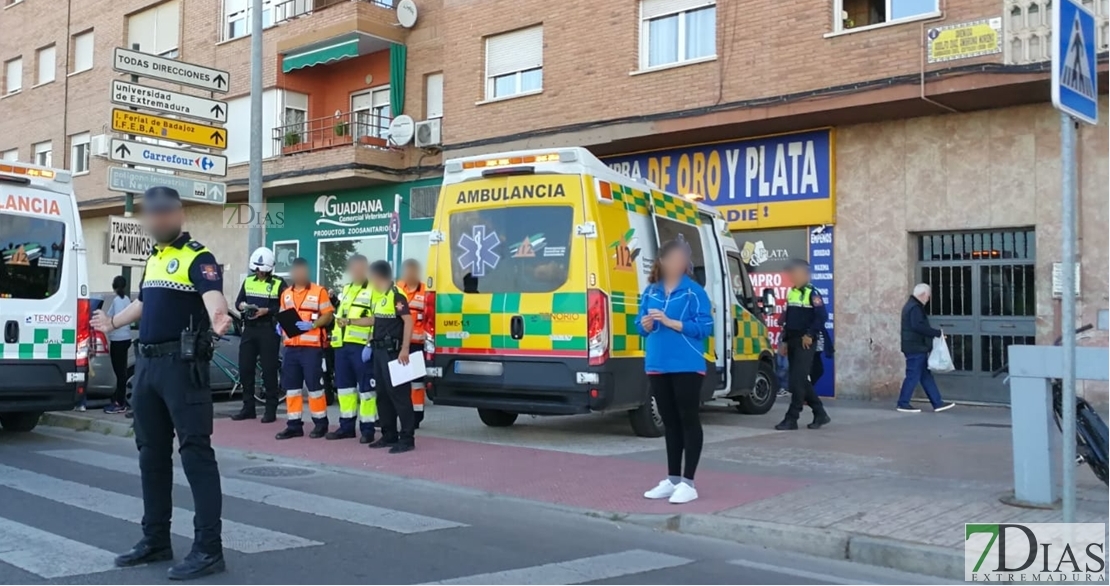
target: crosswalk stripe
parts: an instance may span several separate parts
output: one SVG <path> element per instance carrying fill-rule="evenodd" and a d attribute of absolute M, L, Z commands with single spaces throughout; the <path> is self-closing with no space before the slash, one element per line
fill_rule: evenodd
<path fill-rule="evenodd" d="M 429 584 L 544 585 L 579 584 L 685 565 L 694 560 L 665 554 L 641 550 L 630 550 L 623 552 L 576 559 L 568 561 L 490 573 L 481 574 L 430 583 Z"/>
<path fill-rule="evenodd" d="M 136 524 L 141 523 L 143 511 L 142 499 L 0 464 L 0 485 L 59 503 Z M 321 545 L 323 543 L 232 521 L 224 520 L 222 526 L 222 541 L 226 548 L 244 553 L 257 553 Z M 174 506 L 171 530 L 174 534 L 190 538 L 194 536 L 192 511 Z"/>
<path fill-rule="evenodd" d="M 59 578 L 104 572 L 114 569 L 114 553 L 0 517 L 0 561 L 46 579 Z"/>
<path fill-rule="evenodd" d="M 741 559 L 727 561 L 728 564 L 779 574 L 786 574 L 807 580 L 811 580 L 823 583 L 839 585 L 848 585 L 852 584 L 865 585 L 871 585 L 875 583 L 863 581 L 843 579 L 829 574 L 814 572 L 793 568 Z"/>
<path fill-rule="evenodd" d="M 244 480 L 221 477 L 223 495 L 293 511 L 386 530 L 398 533 L 409 534 L 467 526 L 456 522 L 400 511 Z M 43 451 L 42 454 L 78 463 L 122 473 L 134 475 L 139 475 L 138 463 L 135 459 L 84 449 Z M 181 470 L 175 467 L 174 483 L 187 487 L 188 482 Z"/>

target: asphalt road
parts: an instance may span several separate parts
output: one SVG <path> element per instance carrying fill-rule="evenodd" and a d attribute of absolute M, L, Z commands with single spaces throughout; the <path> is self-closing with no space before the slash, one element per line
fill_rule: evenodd
<path fill-rule="evenodd" d="M 671 584 L 936 583 L 936 579 L 866 566 L 736 545 L 728 542 L 652 530 L 570 510 L 419 481 L 222 450 L 219 455 L 224 484 L 224 540 L 229 572 L 199 581 L 211 584 L 400 584 L 423 583 L 486 584 Z M 140 536 L 141 504 L 136 453 L 132 440 L 49 428 L 29 434 L 0 433 L 0 584 L 144 584 L 165 582 L 165 564 L 122 570 L 112 568 L 113 553 L 128 549 Z M 192 532 L 190 495 L 179 469 L 173 543 L 179 560 L 188 552 Z"/>

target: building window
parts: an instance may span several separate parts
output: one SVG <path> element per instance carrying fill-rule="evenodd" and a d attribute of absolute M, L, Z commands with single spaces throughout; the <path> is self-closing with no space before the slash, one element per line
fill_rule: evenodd
<path fill-rule="evenodd" d="M 5 62 L 5 85 L 4 92 L 6 95 L 18 92 L 22 89 L 22 76 L 23 72 L 22 61 L 21 57 Z"/>
<path fill-rule="evenodd" d="M 409 208 L 409 219 L 427 219 L 434 218 L 440 191 L 440 185 L 433 185 L 429 186 L 415 187 L 410 189 Z"/>
<path fill-rule="evenodd" d="M 56 59 L 56 52 L 54 44 L 40 49 L 36 53 L 37 71 L 36 85 L 41 85 L 55 81 Z"/>
<path fill-rule="evenodd" d="M 34 159 L 34 163 L 41 166 L 50 167 L 52 166 L 52 144 L 50 140 L 45 142 L 39 143 L 33 145 Z"/>
<path fill-rule="evenodd" d="M 363 137 L 371 137 L 383 139 L 388 138 L 386 133 L 392 120 L 392 116 L 389 87 L 387 86 L 352 96 L 352 112 L 354 123 L 354 136 L 356 140 Z"/>
<path fill-rule="evenodd" d="M 71 147 L 71 170 L 75 175 L 89 173 L 90 145 L 91 137 L 89 133 L 79 133 L 70 137 Z"/>
<path fill-rule="evenodd" d="M 307 141 L 308 123 L 308 95 L 292 92 L 285 92 L 282 122 L 284 128 L 285 142 L 286 146 L 291 146 Z"/>
<path fill-rule="evenodd" d="M 427 76 L 425 82 L 425 119 L 441 118 L 443 115 L 443 82 L 444 78 L 443 73 L 434 73 Z"/>
<path fill-rule="evenodd" d="M 94 61 L 94 36 L 92 30 L 73 36 L 73 73 L 76 73 L 92 69 Z"/>
<path fill-rule="evenodd" d="M 131 15 L 128 19 L 128 48 L 135 44 L 139 45 L 138 51 L 153 54 L 168 58 L 176 58 L 179 53 L 180 11 L 180 0 L 171 0 L 164 3 Z"/>
<path fill-rule="evenodd" d="M 837 31 L 914 19 L 939 13 L 938 0 L 835 0 L 834 11 L 835 27 Z"/>
<path fill-rule="evenodd" d="M 486 99 L 495 99 L 538 92 L 542 90 L 543 64 L 543 26 L 536 26 L 486 38 Z"/>
<path fill-rule="evenodd" d="M 18 161 L 18 149 L 11 149 L 3 152 L 0 156 L 0 160 L 11 162 Z"/>
<path fill-rule="evenodd" d="M 640 69 L 647 69 L 711 58 L 716 55 L 716 9 L 715 0 L 643 0 L 641 4 L 641 28 Z"/>
<path fill-rule="evenodd" d="M 223 40 L 229 40 L 250 35 L 251 31 L 251 0 L 224 0 L 223 5 Z M 264 28 L 268 28 L 278 23 L 310 12 L 313 7 L 313 0 L 263 0 L 263 8 L 262 19 Z"/>

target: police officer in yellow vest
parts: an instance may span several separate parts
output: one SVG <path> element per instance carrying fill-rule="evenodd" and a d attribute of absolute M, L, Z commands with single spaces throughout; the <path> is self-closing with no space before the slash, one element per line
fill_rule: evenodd
<path fill-rule="evenodd" d="M 415 424 L 410 381 L 395 385 L 391 381 L 388 363 L 396 359 L 402 365 L 408 365 L 414 321 L 406 296 L 400 292 L 392 279 L 393 268 L 385 261 L 376 261 L 369 267 L 375 291 L 371 302 L 374 325 L 370 343 L 366 348 L 372 365 L 372 385 L 378 390 L 377 401 L 382 435 L 380 439 L 369 444 L 369 448 L 390 448 L 390 454 L 404 453 L 414 449 L 414 434 Z"/>
<path fill-rule="evenodd" d="M 782 320 L 782 335 L 779 345 L 779 352 L 788 356 L 789 376 L 788 387 L 791 393 L 791 402 L 783 421 L 774 427 L 778 430 L 797 430 L 799 417 L 805 404 L 809 404 L 814 416 L 813 421 L 806 427 L 817 430 L 831 421 L 814 389 L 810 376 L 813 361 L 821 359 L 816 355 L 818 338 L 824 329 L 828 314 L 821 296 L 810 282 L 809 263 L 801 259 L 792 259 L 788 265 L 788 276 L 793 286 L 787 293 L 787 308 Z"/>
<path fill-rule="evenodd" d="M 351 282 L 342 288 L 339 297 L 335 325 L 331 335 L 331 344 L 335 354 L 334 377 L 340 410 L 339 427 L 325 436 L 329 440 L 354 438 L 356 410 L 359 424 L 360 443 L 368 444 L 374 440 L 374 423 L 377 417 L 377 411 L 374 390 L 366 383 L 365 372 L 368 366 L 362 359 L 362 352 L 369 341 L 373 322 L 371 311 L 371 299 L 373 288 L 369 281 L 367 257 L 356 253 L 348 261 L 348 276 Z"/>
<path fill-rule="evenodd" d="M 236 307 L 243 317 L 243 330 L 239 347 L 239 367 L 243 398 L 243 408 L 230 418 L 236 421 L 254 419 L 256 415 L 255 397 L 256 365 L 261 364 L 265 395 L 265 410 L 261 421 L 266 424 L 276 421 L 278 401 L 278 363 L 281 340 L 275 329 L 274 316 L 279 313 L 281 296 L 287 286 L 281 278 L 273 275 L 274 255 L 270 248 L 260 247 L 250 254 L 249 268 L 255 273 L 245 279 L 236 300 Z"/>
<path fill-rule="evenodd" d="M 232 325 L 223 288 L 222 270 L 212 253 L 182 230 L 184 215 L 178 192 L 167 187 L 155 187 L 146 191 L 141 202 L 146 229 L 157 243 L 147 263 L 137 300 L 111 319 L 98 310 L 91 325 L 104 333 L 140 320 L 132 401 L 135 438 L 138 449 L 144 509 L 141 526 L 144 536 L 131 550 L 115 558 L 116 566 L 129 567 L 173 559 L 171 532 L 174 439 L 176 433 L 182 465 L 192 493 L 195 536 L 191 552 L 179 563 L 168 569 L 168 578 L 185 581 L 225 570 L 221 536 L 222 494 L 218 468 L 211 442 L 213 427 L 213 407 L 209 376 L 210 360 L 213 353 L 213 334 L 222 335 Z"/>

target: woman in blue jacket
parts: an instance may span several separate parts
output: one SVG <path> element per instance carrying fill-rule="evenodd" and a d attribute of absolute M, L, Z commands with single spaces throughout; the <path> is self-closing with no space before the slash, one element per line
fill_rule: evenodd
<path fill-rule="evenodd" d="M 645 366 L 653 396 L 664 424 L 669 476 L 643 495 L 650 499 L 666 499 L 675 504 L 687 503 L 698 497 L 693 481 L 703 445 L 703 434 L 700 419 L 700 393 L 707 366 L 703 356 L 704 342 L 713 332 L 711 303 L 703 288 L 690 277 L 691 258 L 689 246 L 684 240 L 668 241 L 661 247 L 649 278 L 650 284 L 641 295 L 638 326 L 639 332 L 645 339 Z M 685 469 L 681 468 L 685 456 Z"/>

